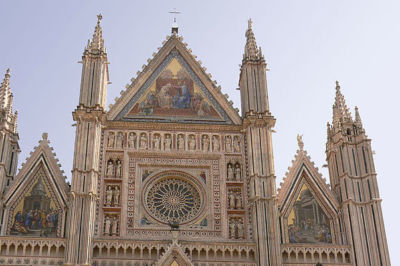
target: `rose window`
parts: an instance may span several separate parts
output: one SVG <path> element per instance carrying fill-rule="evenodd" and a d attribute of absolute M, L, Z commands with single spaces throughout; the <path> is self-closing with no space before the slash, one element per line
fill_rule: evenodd
<path fill-rule="evenodd" d="M 155 219 L 163 223 L 173 223 L 184 224 L 196 218 L 202 208 L 200 193 L 196 186 L 189 181 L 173 177 L 159 180 L 149 187 L 145 196 L 145 205 L 148 212 Z"/>

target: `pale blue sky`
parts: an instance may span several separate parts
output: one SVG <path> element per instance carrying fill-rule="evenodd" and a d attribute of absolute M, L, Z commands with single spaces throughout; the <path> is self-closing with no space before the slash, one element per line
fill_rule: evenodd
<path fill-rule="evenodd" d="M 384 217 L 391 254 L 392 265 L 400 265 L 400 253 L 396 252 L 397 242 L 400 236 L 399 215 L 396 211 L 399 198 L 400 175 L 396 169 L 400 147 L 398 135 L 400 131 L 398 106 L 400 67 L 400 1 L 307 0 L 243 1 L 48 1 L 2 1 L 0 12 L 0 77 L 9 66 L 12 70 L 11 84 L 14 95 L 15 108 L 19 111 L 19 128 L 21 150 L 20 163 L 24 161 L 45 130 L 69 179 L 73 157 L 74 131 L 71 113 L 77 105 L 80 81 L 81 65 L 77 63 L 80 59 L 88 38 L 92 36 L 98 12 L 103 14 L 102 26 L 110 63 L 109 67 L 112 84 L 108 88 L 108 104 L 113 103 L 114 99 L 158 47 L 170 32 L 171 17 L 168 13 L 174 6 L 184 13 L 178 17 L 181 34 L 197 56 L 234 102 L 236 107 L 240 107 L 239 93 L 236 89 L 245 40 L 244 36 L 249 16 L 254 20 L 253 29 L 271 70 L 268 74 L 270 109 L 277 120 L 274 144 L 275 166 L 279 184 L 293 158 L 297 148 L 296 135 L 300 133 L 304 134 L 305 148 L 328 181 L 327 171 L 321 167 L 325 162 L 326 122 L 332 120 L 335 80 L 339 80 L 348 105 L 352 110 L 357 104 L 368 135 L 376 152 L 375 161 L 383 206 Z"/>

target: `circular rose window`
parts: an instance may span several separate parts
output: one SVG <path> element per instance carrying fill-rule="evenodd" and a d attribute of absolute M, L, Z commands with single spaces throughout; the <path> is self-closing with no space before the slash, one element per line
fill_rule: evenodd
<path fill-rule="evenodd" d="M 157 179 L 148 186 L 144 195 L 145 199 L 145 208 L 152 217 L 160 222 L 167 224 L 171 223 L 182 224 L 189 222 L 197 217 L 201 210 L 202 206 L 200 192 L 197 185 L 190 181 L 176 177 L 171 176 Z"/>

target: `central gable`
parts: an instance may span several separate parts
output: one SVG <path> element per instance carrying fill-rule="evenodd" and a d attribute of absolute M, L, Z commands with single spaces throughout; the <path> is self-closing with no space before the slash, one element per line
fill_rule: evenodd
<path fill-rule="evenodd" d="M 173 49 L 170 53 L 119 114 L 116 120 L 131 121 L 189 122 L 228 123 L 232 123 L 228 116 L 190 67 L 177 50 Z"/>
<path fill-rule="evenodd" d="M 132 79 L 132 84 L 128 85 L 127 89 L 111 108 L 108 113 L 109 120 L 118 121 L 149 122 L 194 123 L 217 124 L 240 124 L 241 120 L 236 110 L 233 109 L 232 102 L 228 102 L 225 96 L 221 93 L 220 88 L 216 86 L 215 82 L 211 81 L 210 76 L 190 52 L 181 41 L 181 37 L 173 35 L 168 40 L 144 69 L 138 76 L 137 79 Z"/>

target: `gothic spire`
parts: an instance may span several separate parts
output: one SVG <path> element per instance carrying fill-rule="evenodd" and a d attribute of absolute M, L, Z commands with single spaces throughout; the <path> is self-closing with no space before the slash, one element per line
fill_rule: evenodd
<path fill-rule="evenodd" d="M 358 108 L 356 105 L 355 110 L 355 124 L 358 128 L 362 128 L 362 123 Z"/>
<path fill-rule="evenodd" d="M 0 109 L 5 110 L 7 114 L 12 114 L 12 110 L 13 96 L 10 89 L 10 69 L 7 69 L 4 79 L 0 86 Z"/>
<path fill-rule="evenodd" d="M 100 23 L 100 22 L 102 19 L 102 15 L 100 14 L 96 16 L 98 18 L 94 33 L 92 39 L 88 41 L 88 46 L 87 44 L 86 50 L 90 52 L 105 52 L 104 44 L 104 40 L 102 36 L 102 29 Z"/>
<path fill-rule="evenodd" d="M 335 102 L 333 106 L 333 126 L 337 128 L 339 128 L 342 123 L 351 122 L 352 122 L 352 118 L 349 110 L 345 102 L 345 99 L 343 95 L 340 90 L 340 86 L 338 81 L 336 81 L 336 93 Z"/>
<path fill-rule="evenodd" d="M 248 28 L 245 35 L 246 37 L 246 42 L 245 49 L 243 57 L 243 60 L 257 60 L 264 59 L 263 54 L 262 56 L 261 48 L 258 48 L 256 42 L 254 34 L 252 28 L 252 21 L 250 18 L 248 21 Z"/>

